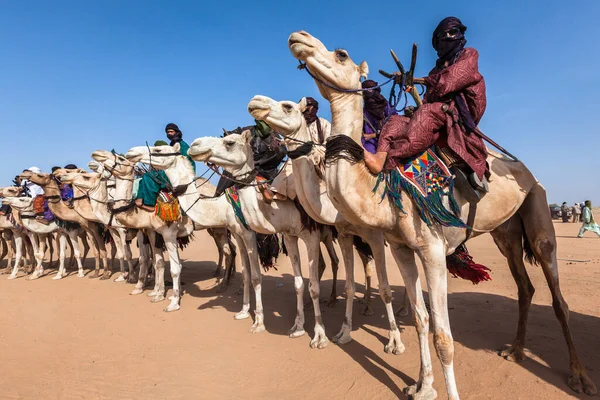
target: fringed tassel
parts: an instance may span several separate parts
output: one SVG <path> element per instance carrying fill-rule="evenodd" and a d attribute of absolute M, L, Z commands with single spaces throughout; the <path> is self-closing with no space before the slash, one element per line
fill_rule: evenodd
<path fill-rule="evenodd" d="M 193 234 L 190 234 L 190 235 L 182 237 L 177 237 L 177 242 L 180 249 L 183 250 L 188 246 L 191 241 L 192 237 L 193 239 Z"/>
<path fill-rule="evenodd" d="M 392 170 L 386 177 L 386 188 L 387 194 L 399 209 L 404 213 L 401 203 L 401 194 L 404 190 L 409 195 L 415 204 L 421 219 L 430 227 L 434 222 L 447 227 L 454 227 L 465 228 L 469 227 L 454 213 L 459 209 L 451 193 L 447 194 L 449 197 L 450 208 L 454 211 L 449 211 L 444 207 L 443 199 L 446 194 L 440 189 L 428 194 L 426 197 L 421 195 L 415 187 L 405 181 L 398 171 Z"/>
<path fill-rule="evenodd" d="M 257 233 L 256 236 L 258 253 L 260 262 L 265 272 L 269 271 L 272 267 L 277 270 L 275 264 L 279 255 L 281 251 L 278 235 L 274 234 L 266 235 Z"/>
<path fill-rule="evenodd" d="M 454 277 L 457 277 L 471 281 L 474 285 L 484 281 L 490 281 L 491 278 L 487 271 L 490 271 L 490 269 L 480 264 L 475 263 L 469 254 L 465 245 L 460 245 L 452 255 L 446 257 L 447 269 Z"/>

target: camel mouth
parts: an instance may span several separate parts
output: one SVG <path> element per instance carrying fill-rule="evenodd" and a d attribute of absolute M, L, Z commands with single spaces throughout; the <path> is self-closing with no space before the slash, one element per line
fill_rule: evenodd
<path fill-rule="evenodd" d="M 95 161 L 99 162 L 103 162 L 107 160 L 108 158 L 105 153 L 104 151 L 95 151 L 92 153 L 92 157 Z"/>
<path fill-rule="evenodd" d="M 188 151 L 188 154 L 194 161 L 198 161 L 203 162 L 207 160 L 211 157 L 213 151 L 209 148 L 204 148 L 196 145 L 196 146 L 192 145 Z"/>
<path fill-rule="evenodd" d="M 249 112 L 255 119 L 259 120 L 263 120 L 269 115 L 270 111 L 270 107 L 263 102 L 259 100 L 252 100 L 247 107 Z"/>
<path fill-rule="evenodd" d="M 140 153 L 135 151 L 129 151 L 125 154 L 125 158 L 129 161 L 133 163 L 141 162 L 140 161 L 144 155 Z"/>
<path fill-rule="evenodd" d="M 94 171 L 97 172 L 101 164 L 95 161 L 90 161 L 88 164 L 88 168 L 89 168 Z"/>
<path fill-rule="evenodd" d="M 293 32 L 288 39 L 288 46 L 293 55 L 297 58 L 301 57 L 306 50 L 314 48 L 312 44 L 308 42 L 308 38 L 306 37 L 306 33 L 302 32 Z"/>

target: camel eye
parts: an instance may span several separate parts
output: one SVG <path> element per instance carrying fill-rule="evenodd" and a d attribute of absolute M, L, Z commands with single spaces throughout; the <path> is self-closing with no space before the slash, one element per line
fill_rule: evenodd
<path fill-rule="evenodd" d="M 288 112 L 288 113 L 292 111 L 293 109 L 292 105 L 285 103 L 284 103 L 282 107 L 283 107 L 284 111 Z"/>
<path fill-rule="evenodd" d="M 342 50 L 336 50 L 336 52 L 335 52 L 338 59 L 343 62 L 344 60 L 345 62 L 348 58 L 348 55 L 346 51 Z"/>

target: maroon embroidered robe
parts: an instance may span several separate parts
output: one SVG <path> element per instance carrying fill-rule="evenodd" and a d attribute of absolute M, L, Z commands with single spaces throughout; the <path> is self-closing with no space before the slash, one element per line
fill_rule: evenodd
<path fill-rule="evenodd" d="M 445 69 L 434 68 L 426 79 L 427 89 L 423 104 L 410 119 L 403 116 L 392 116 L 382 130 L 377 151 L 388 153 L 384 170 L 390 170 L 401 164 L 401 160 L 418 154 L 435 144 L 441 147 L 449 146 L 481 179 L 487 169 L 487 151 L 483 140 L 472 133 L 467 134 L 459 123 L 459 112 L 453 100 L 457 92 L 461 92 L 475 123 L 479 123 L 486 107 L 485 81 L 478 70 L 478 52 L 472 48 L 465 48 L 455 63 Z M 449 115 L 441 109 L 445 103 L 454 116 Z"/>

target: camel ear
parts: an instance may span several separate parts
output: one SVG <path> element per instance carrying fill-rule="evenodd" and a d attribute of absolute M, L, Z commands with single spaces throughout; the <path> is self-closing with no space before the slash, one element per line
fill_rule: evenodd
<path fill-rule="evenodd" d="M 248 129 L 242 132 L 241 136 L 245 144 L 246 143 L 250 143 L 250 142 L 252 138 L 251 131 Z"/>
<path fill-rule="evenodd" d="M 361 77 L 363 77 L 366 79 L 368 78 L 369 70 L 369 69 L 368 65 L 366 61 L 363 61 L 358 67 L 359 72 Z"/>
<path fill-rule="evenodd" d="M 176 152 L 180 153 L 181 146 L 179 142 L 176 143 L 172 146 L 175 151 Z"/>
<path fill-rule="evenodd" d="M 299 104 L 299 108 L 301 112 L 304 112 L 306 108 L 307 104 L 307 102 L 306 97 L 304 97 L 300 100 Z"/>

